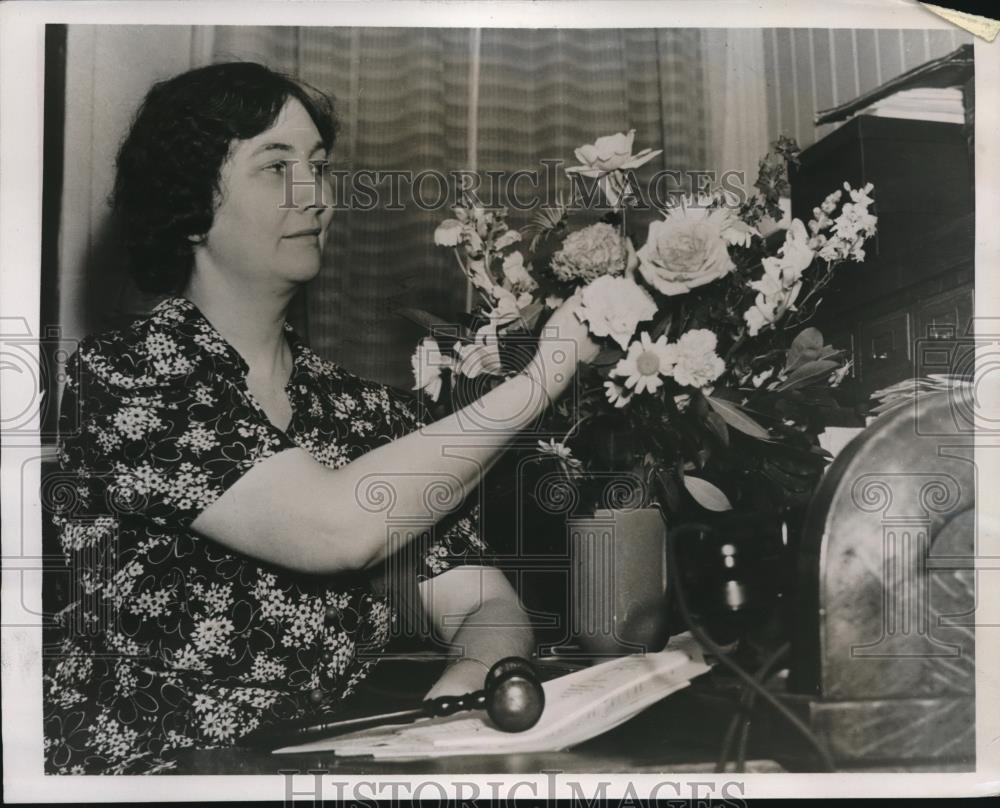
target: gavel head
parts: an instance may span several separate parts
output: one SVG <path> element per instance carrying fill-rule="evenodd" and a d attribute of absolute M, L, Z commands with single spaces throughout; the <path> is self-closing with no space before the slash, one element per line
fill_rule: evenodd
<path fill-rule="evenodd" d="M 517 657 L 507 657 L 494 664 L 488 673 L 484 685 L 487 713 L 497 728 L 507 732 L 522 732 L 534 726 L 541 716 L 544 708 L 544 690 L 533 668 L 527 660 Z"/>

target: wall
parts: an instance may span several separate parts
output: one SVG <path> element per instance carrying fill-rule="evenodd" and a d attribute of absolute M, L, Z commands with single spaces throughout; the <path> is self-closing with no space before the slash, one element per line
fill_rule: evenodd
<path fill-rule="evenodd" d="M 184 26 L 72 26 L 67 30 L 65 135 L 62 209 L 59 238 L 59 321 L 66 337 L 72 340 L 110 325 L 103 316 L 119 307 L 123 289 L 120 260 L 109 236 L 108 196 L 112 188 L 116 150 L 135 110 L 152 83 L 207 61 L 211 49 L 203 31 Z"/>
<path fill-rule="evenodd" d="M 972 36 L 954 28 L 949 30 L 791 29 L 767 29 L 764 33 L 764 57 L 768 104 L 768 131 L 772 141 L 779 133 L 793 136 L 803 148 L 833 129 L 836 125 L 813 126 L 814 112 L 843 103 L 922 63 L 949 53 L 961 45 L 972 41 Z"/>
<path fill-rule="evenodd" d="M 177 26 L 73 26 L 68 28 L 63 199 L 59 246 L 59 318 L 65 335 L 71 339 L 108 327 L 110 312 L 127 313 L 138 302 L 125 299 L 119 258 L 111 238 L 107 200 L 111 188 L 116 148 L 136 107 L 151 83 L 212 60 L 214 29 Z M 718 29 L 706 33 L 707 52 L 725 54 L 725 59 L 709 59 L 709 90 L 713 98 L 712 150 L 720 164 L 742 168 L 751 174 L 767 143 L 780 133 L 793 134 L 804 148 L 833 127 L 813 127 L 814 111 L 839 104 L 931 58 L 945 54 L 972 38 L 956 30 L 765 29 L 743 32 Z M 765 86 L 761 94 L 747 76 L 757 75 Z M 766 103 L 766 121 L 752 112 Z M 731 83 L 741 77 L 737 92 Z"/>

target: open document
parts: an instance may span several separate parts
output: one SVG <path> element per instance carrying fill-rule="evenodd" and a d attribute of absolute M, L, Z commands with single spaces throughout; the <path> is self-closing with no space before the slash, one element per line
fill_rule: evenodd
<path fill-rule="evenodd" d="M 673 639 L 665 651 L 614 658 L 544 683 L 545 709 L 538 723 L 529 730 L 519 733 L 503 732 L 492 727 L 484 711 L 431 719 L 422 719 L 410 725 L 379 727 L 274 750 L 279 754 L 332 750 L 337 756 L 370 756 L 378 758 L 433 757 L 468 754 L 493 754 L 553 751 L 569 748 L 605 732 L 633 717 L 650 705 L 687 686 L 691 679 L 709 670 L 698 645 L 688 634 Z"/>

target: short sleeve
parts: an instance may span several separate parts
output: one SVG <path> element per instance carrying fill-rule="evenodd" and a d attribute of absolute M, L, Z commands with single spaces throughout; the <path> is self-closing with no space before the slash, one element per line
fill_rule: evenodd
<path fill-rule="evenodd" d="M 140 370 L 130 373 L 121 356 L 108 357 L 86 340 L 69 361 L 60 414 L 60 463 L 64 472 L 74 473 L 86 509 L 94 513 L 131 513 L 165 529 L 187 530 L 195 518 L 256 464 L 292 445 L 291 440 L 251 406 L 236 386 L 221 379 L 212 369 L 180 364 L 183 373 L 153 375 Z"/>
<path fill-rule="evenodd" d="M 439 523 L 429 545 L 421 549 L 417 573 L 417 582 L 428 580 L 452 568 L 466 564 L 473 565 L 490 565 L 493 561 L 492 555 L 482 536 L 480 521 L 481 508 L 478 499 L 478 491 L 474 491 L 463 507 L 448 516 Z"/>

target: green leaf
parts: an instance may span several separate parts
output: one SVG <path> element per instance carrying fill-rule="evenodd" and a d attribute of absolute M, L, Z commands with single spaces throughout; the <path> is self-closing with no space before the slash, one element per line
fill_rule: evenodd
<path fill-rule="evenodd" d="M 705 421 L 706 425 L 718 438 L 723 446 L 729 447 L 730 443 L 730 439 L 727 425 L 725 420 L 714 410 L 711 410 L 705 414 Z"/>
<path fill-rule="evenodd" d="M 625 356 L 625 352 L 618 347 L 610 347 L 602 350 L 590 364 L 596 367 L 610 367 L 614 366 Z"/>
<path fill-rule="evenodd" d="M 819 329 L 812 327 L 807 327 L 797 334 L 791 345 L 792 348 L 800 348 L 812 347 L 821 348 L 823 345 L 823 336 Z"/>
<path fill-rule="evenodd" d="M 660 470 L 656 475 L 660 485 L 660 494 L 664 500 L 663 504 L 670 513 L 679 513 L 683 507 L 679 487 L 673 474 Z"/>
<path fill-rule="evenodd" d="M 771 459 L 765 459 L 761 466 L 761 473 L 769 480 L 783 489 L 790 495 L 801 495 L 810 493 L 818 479 L 818 474 L 809 469 L 805 469 L 787 461 L 779 463 Z"/>
<path fill-rule="evenodd" d="M 530 332 L 534 328 L 545 307 L 543 303 L 535 301 L 520 311 L 520 318 L 523 323 L 525 328 Z"/>
<path fill-rule="evenodd" d="M 814 360 L 803 363 L 795 370 L 781 383 L 774 388 L 774 392 L 785 392 L 827 377 L 840 366 L 839 362 L 832 360 Z"/>
<path fill-rule="evenodd" d="M 428 329 L 447 327 L 454 328 L 454 324 L 423 310 L 415 308 L 402 308 L 395 310 L 395 313 L 419 325 Z"/>
<path fill-rule="evenodd" d="M 709 404 L 725 421 L 728 425 L 743 433 L 760 440 L 767 441 L 771 439 L 766 429 L 740 409 L 736 404 L 717 398 L 713 395 L 706 397 Z"/>
<path fill-rule="evenodd" d="M 672 324 L 673 314 L 668 311 L 654 326 L 650 333 L 650 338 L 654 341 L 667 332 Z"/>
<path fill-rule="evenodd" d="M 683 480 L 685 488 L 700 506 L 708 510 L 718 512 L 732 510 L 732 505 L 724 493 L 713 484 L 701 478 L 685 475 Z"/>
<path fill-rule="evenodd" d="M 790 371 L 805 362 L 819 358 L 822 354 L 824 346 L 822 333 L 816 327 L 806 327 L 794 339 L 787 353 L 785 369 Z"/>

